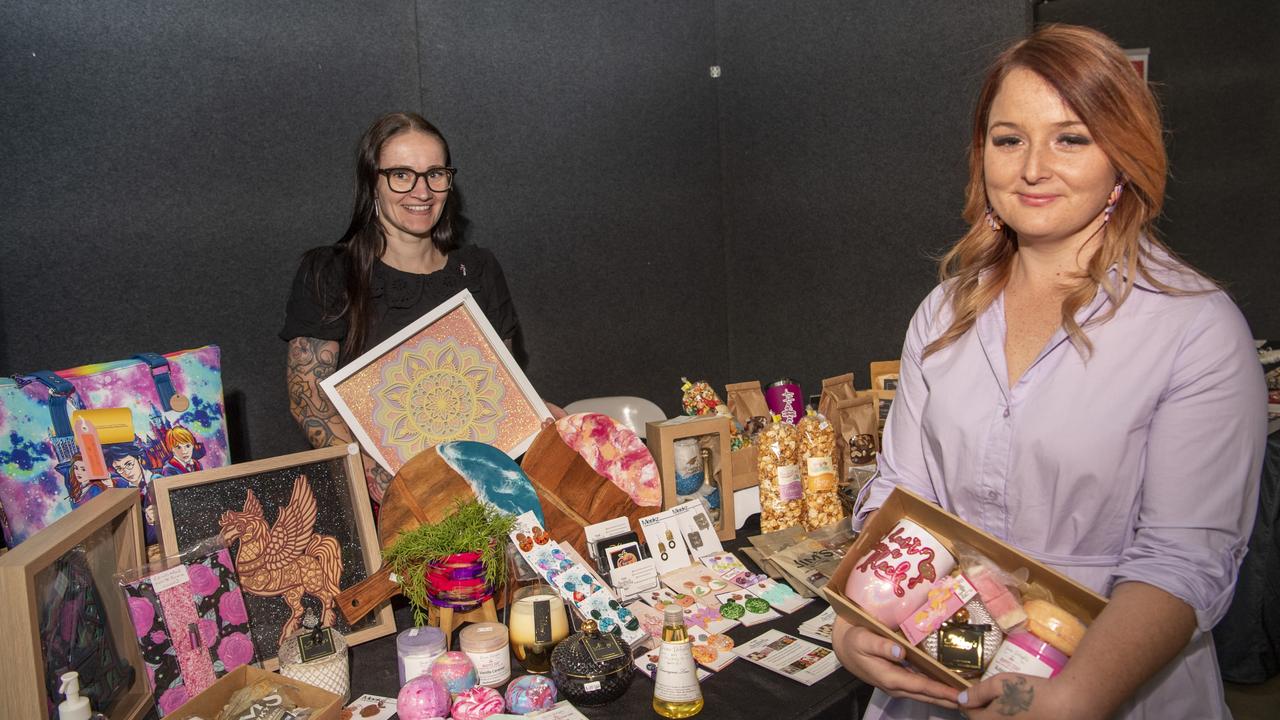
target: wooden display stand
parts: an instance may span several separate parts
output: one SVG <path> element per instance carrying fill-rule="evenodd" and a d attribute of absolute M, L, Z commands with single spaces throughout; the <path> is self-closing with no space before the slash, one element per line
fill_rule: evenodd
<path fill-rule="evenodd" d="M 684 416 L 669 420 L 646 423 L 646 441 L 659 469 L 662 480 L 663 509 L 682 504 L 676 493 L 675 455 L 674 444 L 677 440 L 711 435 L 715 444 L 714 461 L 719 471 L 721 504 L 720 519 L 716 527 L 716 533 L 721 541 L 732 540 L 736 534 L 734 511 L 735 474 L 733 469 L 730 449 L 731 419 L 725 416 Z"/>
<path fill-rule="evenodd" d="M 446 650 L 451 649 L 451 642 L 453 630 L 468 622 L 498 622 L 495 605 L 493 598 L 489 598 L 476 608 L 472 610 L 460 613 L 449 607 L 439 607 L 432 605 L 428 612 L 428 624 L 440 628 L 444 634 L 446 642 Z"/>
<path fill-rule="evenodd" d="M 135 669 L 132 682 L 108 708 L 94 708 L 121 720 L 132 720 L 143 717 L 153 704 L 126 599 L 113 576 L 119 572 L 141 566 L 144 561 L 143 524 L 137 489 L 107 489 L 0 557 L 0 634 L 4 637 L 5 651 L 0 653 L 0 718 L 45 720 L 49 717 L 45 686 L 45 663 L 40 634 L 40 599 L 44 584 L 54 580 L 52 569 L 57 561 L 78 547 L 82 547 L 105 611 L 115 651 Z"/>

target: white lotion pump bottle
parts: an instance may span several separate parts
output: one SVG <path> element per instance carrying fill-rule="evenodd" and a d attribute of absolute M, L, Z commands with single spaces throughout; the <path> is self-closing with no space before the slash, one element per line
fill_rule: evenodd
<path fill-rule="evenodd" d="M 67 698 L 58 705 L 59 720 L 106 720 L 105 716 L 93 711 L 88 698 L 80 696 L 80 685 L 78 672 L 72 671 L 61 675 L 60 691 Z"/>

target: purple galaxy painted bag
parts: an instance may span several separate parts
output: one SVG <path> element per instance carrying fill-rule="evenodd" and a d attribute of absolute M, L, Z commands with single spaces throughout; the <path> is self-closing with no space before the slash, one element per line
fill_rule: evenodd
<path fill-rule="evenodd" d="M 134 487 L 142 496 L 148 545 L 157 541 L 154 512 L 148 490 L 154 477 L 229 465 L 227 438 L 218 346 L 208 346 L 164 355 L 141 354 L 127 360 L 0 378 L 0 521 L 6 546 L 13 547 L 108 487 Z M 104 424 L 100 443 L 97 428 L 81 422 L 73 429 L 77 411 L 117 409 L 113 417 L 126 419 L 109 430 Z"/>

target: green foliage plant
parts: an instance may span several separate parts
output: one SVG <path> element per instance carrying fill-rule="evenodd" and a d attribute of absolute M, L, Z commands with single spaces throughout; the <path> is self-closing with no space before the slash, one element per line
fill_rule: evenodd
<path fill-rule="evenodd" d="M 400 581 L 402 593 L 413 603 L 415 625 L 427 625 L 429 602 L 425 573 L 428 564 L 459 553 L 478 552 L 485 571 L 486 582 L 496 588 L 505 584 L 507 575 L 506 545 L 516 517 L 479 501 L 458 499 L 449 515 L 437 523 L 421 525 L 400 535 L 383 553 L 383 557 Z"/>

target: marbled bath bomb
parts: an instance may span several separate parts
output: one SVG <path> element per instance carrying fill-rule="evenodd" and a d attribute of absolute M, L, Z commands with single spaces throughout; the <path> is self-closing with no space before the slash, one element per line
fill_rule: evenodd
<path fill-rule="evenodd" d="M 427 720 L 431 718 L 442 718 L 448 715 L 451 703 L 450 694 L 444 683 L 425 675 L 416 677 L 405 684 L 397 696 L 397 714 L 401 720 Z"/>
<path fill-rule="evenodd" d="M 503 699 L 497 690 L 483 686 L 476 686 L 459 694 L 452 707 L 452 717 L 456 720 L 483 720 L 491 715 L 501 713 L 505 707 Z"/>
<path fill-rule="evenodd" d="M 443 654 L 435 660 L 431 667 L 430 676 L 434 679 L 443 683 L 451 695 L 456 697 L 465 690 L 469 690 L 477 685 L 477 673 L 469 657 L 461 651 L 451 651 Z"/>
<path fill-rule="evenodd" d="M 536 675 L 524 675 L 511 682 L 506 691 L 505 697 L 507 706 L 511 713 L 522 715 L 549 709 L 555 704 L 557 697 L 557 692 L 554 682 L 548 677 Z"/>

